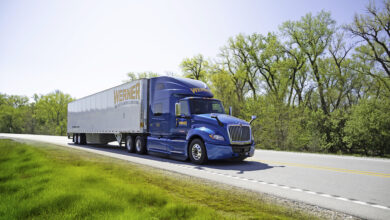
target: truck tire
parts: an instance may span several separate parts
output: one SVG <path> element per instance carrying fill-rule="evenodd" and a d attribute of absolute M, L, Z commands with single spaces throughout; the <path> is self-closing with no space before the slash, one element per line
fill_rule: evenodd
<path fill-rule="evenodd" d="M 188 153 L 191 161 L 195 164 L 202 164 L 206 163 L 208 159 L 206 149 L 202 140 L 198 139 L 193 139 L 190 144 Z"/>
<path fill-rule="evenodd" d="M 126 141 L 125 145 L 127 150 L 129 153 L 133 153 L 135 152 L 135 148 L 134 139 L 133 137 L 129 135 L 129 136 L 126 137 Z"/>
<path fill-rule="evenodd" d="M 146 147 L 145 138 L 141 136 L 137 136 L 135 140 L 135 143 L 136 153 L 141 154 L 145 154 L 146 152 Z"/>
<path fill-rule="evenodd" d="M 81 134 L 77 134 L 77 144 L 81 144 Z"/>
<path fill-rule="evenodd" d="M 86 135 L 87 134 L 80 134 L 80 144 L 83 145 L 87 144 Z"/>
<path fill-rule="evenodd" d="M 76 135 L 77 134 L 73 134 L 72 137 L 72 142 L 75 143 L 76 143 L 76 138 L 77 140 Z"/>
<path fill-rule="evenodd" d="M 74 140 L 75 138 L 74 144 L 78 144 L 78 134 L 74 134 Z"/>

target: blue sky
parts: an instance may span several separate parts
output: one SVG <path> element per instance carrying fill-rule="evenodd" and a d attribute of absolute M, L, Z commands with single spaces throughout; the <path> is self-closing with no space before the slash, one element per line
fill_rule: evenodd
<path fill-rule="evenodd" d="M 314 14 L 322 10 L 330 11 L 338 25 L 350 23 L 355 13 L 364 13 L 369 0 L 264 0 L 252 1 L 248 0 L 234 1 L 221 0 L 215 1 L 207 0 L 179 1 L 146 1 L 116 0 L 112 1 L 72 0 L 0 0 L 0 93 L 32 96 L 34 93 L 45 94 L 58 89 L 75 97 L 79 98 L 122 83 L 126 78 L 126 72 L 154 71 L 163 74 L 169 72 L 180 73 L 179 64 L 183 59 L 200 53 L 209 58 L 214 58 L 230 37 L 241 33 L 250 34 L 255 32 L 265 34 L 271 31 L 277 31 L 279 25 L 288 20 L 296 20 L 310 12 Z M 378 6 L 382 1 L 376 1 Z"/>

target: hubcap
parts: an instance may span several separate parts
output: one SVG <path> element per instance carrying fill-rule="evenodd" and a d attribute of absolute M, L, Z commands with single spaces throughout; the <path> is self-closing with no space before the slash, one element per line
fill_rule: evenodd
<path fill-rule="evenodd" d="M 202 150 L 200 145 L 198 144 L 194 144 L 192 148 L 192 157 L 196 160 L 200 160 L 200 159 L 202 155 Z"/>
<path fill-rule="evenodd" d="M 136 145 L 137 151 L 140 152 L 141 150 L 141 141 L 139 140 L 137 140 Z"/>
<path fill-rule="evenodd" d="M 130 142 L 131 144 L 130 139 L 128 139 L 126 145 L 127 149 L 130 150 Z"/>

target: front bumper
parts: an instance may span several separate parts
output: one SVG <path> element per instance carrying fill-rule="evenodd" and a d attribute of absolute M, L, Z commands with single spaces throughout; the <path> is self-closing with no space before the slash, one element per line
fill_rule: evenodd
<path fill-rule="evenodd" d="M 211 160 L 227 159 L 241 157 L 241 156 L 252 157 L 254 154 L 255 148 L 254 144 L 250 145 L 242 145 L 244 146 L 236 145 L 218 145 L 209 143 L 205 143 L 208 159 Z"/>

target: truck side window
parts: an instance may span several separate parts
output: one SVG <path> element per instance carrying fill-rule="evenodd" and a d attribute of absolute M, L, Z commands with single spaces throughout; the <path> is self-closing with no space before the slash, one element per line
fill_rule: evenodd
<path fill-rule="evenodd" d="M 156 103 L 155 105 L 154 103 L 153 110 L 153 114 L 156 115 L 162 115 L 163 111 L 163 104 L 161 103 Z"/>
<path fill-rule="evenodd" d="M 188 103 L 187 101 L 180 101 L 180 106 L 181 114 L 184 115 L 188 116 L 190 115 Z"/>

